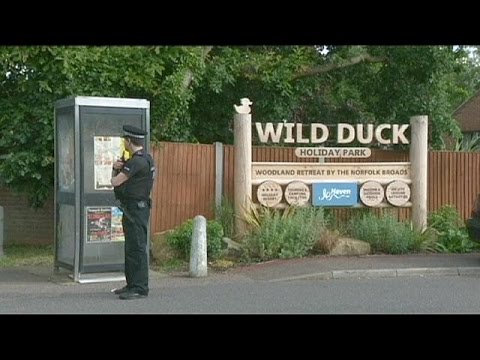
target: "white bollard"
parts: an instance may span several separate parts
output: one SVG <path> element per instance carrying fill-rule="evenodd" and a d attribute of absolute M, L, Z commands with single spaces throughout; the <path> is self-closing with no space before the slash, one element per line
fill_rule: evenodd
<path fill-rule="evenodd" d="M 198 215 L 194 218 L 193 230 L 190 253 L 190 277 L 202 277 L 207 276 L 207 236 L 206 225 L 207 223 L 205 217 Z"/>

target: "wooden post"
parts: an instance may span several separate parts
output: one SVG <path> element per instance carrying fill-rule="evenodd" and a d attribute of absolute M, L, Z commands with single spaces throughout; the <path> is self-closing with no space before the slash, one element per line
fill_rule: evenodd
<path fill-rule="evenodd" d="M 411 130 L 411 140 L 410 153 L 411 171 L 412 187 L 411 191 L 412 211 L 412 220 L 413 228 L 422 232 L 427 228 L 427 195 L 428 155 L 428 116 L 415 116 L 410 118 Z"/>
<path fill-rule="evenodd" d="M 218 221 L 218 215 L 219 211 L 218 210 L 222 204 L 223 191 L 224 171 L 224 148 L 222 142 L 215 142 L 215 159 L 216 163 L 215 170 L 215 203 L 216 209 L 215 213 Z"/>
<path fill-rule="evenodd" d="M 235 237 L 239 238 L 247 232 L 246 224 L 244 220 L 245 212 L 248 208 L 250 203 L 252 190 L 251 185 L 252 152 L 251 147 L 251 118 L 250 109 L 251 101 L 246 98 L 242 98 L 240 106 L 233 105 L 237 113 L 234 116 L 234 202 L 235 224 Z"/>

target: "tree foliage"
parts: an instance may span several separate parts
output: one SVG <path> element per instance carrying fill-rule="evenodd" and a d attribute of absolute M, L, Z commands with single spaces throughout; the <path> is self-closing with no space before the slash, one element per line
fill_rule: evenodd
<path fill-rule="evenodd" d="M 4 158 L 0 163 L 0 176 L 5 184 L 12 188 L 29 194 L 32 205 L 39 207 L 52 192 L 54 160 L 53 155 L 53 107 L 56 100 L 70 96 L 96 96 L 146 98 L 151 101 L 153 134 L 159 138 L 189 140 L 188 107 L 193 95 L 187 88 L 191 85 L 185 82 L 189 70 L 200 79 L 204 71 L 203 48 L 192 47 L 1 47 L 0 52 L 0 151 Z M 160 126 L 163 131 L 159 137 Z"/>
<path fill-rule="evenodd" d="M 406 123 L 412 115 L 426 114 L 430 118 L 432 148 L 443 148 L 441 135 L 448 134 L 459 137 L 459 130 L 451 115 L 453 110 L 477 90 L 480 77 L 476 59 L 470 59 L 465 47 L 429 46 L 296 46 L 190 47 L 159 46 L 140 47 L 73 47 L 0 47 L 0 156 L 0 179 L 10 187 L 29 194 L 33 205 L 40 206 L 53 190 L 53 105 L 56 100 L 70 96 L 96 96 L 145 98 L 151 101 L 151 127 L 154 140 L 185 141 L 207 143 L 218 141 L 229 143 L 233 142 L 231 122 L 234 104 L 242 97 L 249 97 L 254 103 L 252 113 L 255 120 L 265 122 L 286 120 L 304 123 L 321 122 L 379 123 L 383 122 Z"/>

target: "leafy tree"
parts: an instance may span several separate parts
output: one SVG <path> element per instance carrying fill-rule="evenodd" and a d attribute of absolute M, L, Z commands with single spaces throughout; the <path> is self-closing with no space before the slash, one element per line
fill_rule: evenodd
<path fill-rule="evenodd" d="M 466 47 L 428 46 L 294 46 L 192 47 L 156 46 L 140 47 L 51 47 L 0 47 L 0 157 L 0 177 L 11 188 L 28 193 L 33 205 L 40 206 L 53 190 L 53 105 L 56 100 L 69 96 L 103 96 L 145 98 L 151 100 L 151 125 L 153 139 L 210 143 L 216 141 L 231 143 L 233 139 L 231 123 L 233 107 L 242 96 L 252 98 L 254 119 L 261 122 L 288 120 L 307 124 L 313 122 L 335 123 L 339 122 L 362 123 L 407 123 L 412 115 L 425 114 L 430 118 L 432 148 L 443 148 L 441 133 L 459 136 L 459 130 L 451 115 L 452 111 L 476 90 L 480 78 L 476 58 L 469 57 Z"/>
<path fill-rule="evenodd" d="M 430 144 L 434 148 L 444 147 L 441 134 L 450 134 L 456 137 L 460 136 L 459 128 L 451 115 L 456 106 L 472 95 L 480 79 L 479 69 L 469 60 L 464 47 L 428 46 L 328 46 L 328 52 L 320 52 L 321 47 L 266 47 L 228 48 L 216 49 L 212 54 L 205 81 L 194 90 L 196 101 L 190 109 L 195 136 L 202 142 L 212 142 L 211 133 L 225 142 L 232 142 L 232 133 L 230 124 L 232 103 L 236 103 L 240 97 L 247 96 L 254 101 L 253 115 L 256 121 L 279 121 L 285 119 L 306 124 L 319 121 L 330 123 L 344 122 L 355 123 L 408 123 L 411 116 L 425 113 L 430 118 L 431 132 Z M 201 126 L 205 119 L 213 119 L 209 127 Z"/>
<path fill-rule="evenodd" d="M 153 133 L 157 138 L 189 140 L 188 108 L 192 95 L 188 89 L 192 83 L 200 80 L 204 70 L 204 49 L 197 47 L 1 47 L 0 52 L 0 152 L 4 159 L 0 164 L 0 174 L 3 182 L 12 188 L 29 194 L 32 205 L 40 207 L 52 191 L 54 159 L 53 154 L 53 105 L 56 100 L 73 95 L 145 98 L 151 100 L 152 108 L 151 114 Z M 192 73 L 196 74 L 196 80 L 192 80 Z"/>

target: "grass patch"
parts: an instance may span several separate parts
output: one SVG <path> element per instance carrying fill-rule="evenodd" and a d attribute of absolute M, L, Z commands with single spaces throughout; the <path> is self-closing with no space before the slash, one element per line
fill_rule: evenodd
<path fill-rule="evenodd" d="M 233 261 L 225 259 L 217 259 L 209 263 L 209 267 L 214 270 L 219 271 L 225 271 L 231 268 L 235 267 L 236 263 Z"/>
<path fill-rule="evenodd" d="M 188 271 L 189 267 L 188 263 L 181 259 L 173 258 L 174 259 L 169 259 L 162 262 L 153 261 L 150 265 L 151 269 L 155 271 L 159 271 L 168 273 L 182 271 Z"/>
<path fill-rule="evenodd" d="M 4 256 L 0 257 L 0 267 L 34 266 L 39 265 L 48 265 L 53 267 L 54 259 L 54 252 L 53 245 L 9 245 L 4 248 Z"/>

